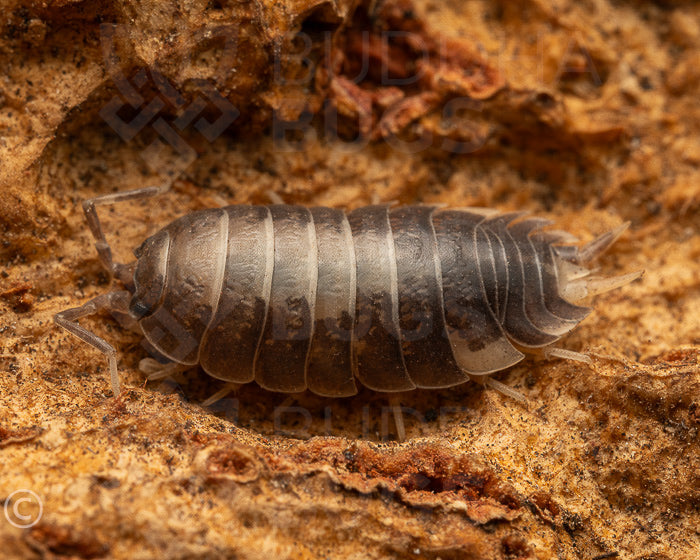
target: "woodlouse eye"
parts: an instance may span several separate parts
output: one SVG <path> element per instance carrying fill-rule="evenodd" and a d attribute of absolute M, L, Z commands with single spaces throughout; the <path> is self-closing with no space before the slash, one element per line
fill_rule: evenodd
<path fill-rule="evenodd" d="M 129 306 L 130 315 L 136 319 L 140 319 L 148 315 L 152 308 L 152 307 L 139 300 L 134 297 L 131 302 Z"/>

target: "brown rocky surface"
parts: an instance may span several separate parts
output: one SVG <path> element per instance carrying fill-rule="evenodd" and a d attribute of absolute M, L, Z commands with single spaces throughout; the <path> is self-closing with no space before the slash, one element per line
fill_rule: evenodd
<path fill-rule="evenodd" d="M 700 5 L 684 1 L 408 1 L 297 0 L 141 1 L 5 0 L 0 21 L 0 414 L 0 501 L 7 506 L 0 518 L 0 540 L 5 558 L 488 558 L 689 560 L 700 557 L 700 102 Z M 110 289 L 79 207 L 86 197 L 174 180 L 171 194 L 102 211 L 103 221 L 118 258 L 127 262 L 134 247 L 165 223 L 188 211 L 226 203 L 265 202 L 272 191 L 288 202 L 353 208 L 373 201 L 426 202 L 526 210 L 550 218 L 585 241 L 629 219 L 632 228 L 599 263 L 606 275 L 645 269 L 644 279 L 594 299 L 595 312 L 564 340 L 565 348 L 590 353 L 594 365 L 529 359 L 495 377 L 528 397 L 526 405 L 472 384 L 445 391 L 418 391 L 402 395 L 408 438 L 397 444 L 386 398 L 366 390 L 353 398 L 333 400 L 307 395 L 292 399 L 249 385 L 207 410 L 196 404 L 220 387 L 195 370 L 173 380 L 146 384 L 137 364 L 147 355 L 139 338 L 105 315 L 84 321 L 118 348 L 124 393 L 113 399 L 102 355 L 53 325 L 52 315 Z M 22 501 L 22 489 L 33 491 L 42 504 Z"/>

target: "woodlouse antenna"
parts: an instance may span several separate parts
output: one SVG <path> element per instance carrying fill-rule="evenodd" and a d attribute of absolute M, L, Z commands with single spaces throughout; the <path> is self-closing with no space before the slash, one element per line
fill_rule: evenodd
<path fill-rule="evenodd" d="M 130 284 L 133 272 L 131 266 L 114 262 L 110 245 L 106 240 L 97 212 L 96 207 L 110 205 L 125 201 L 151 197 L 169 191 L 170 184 L 158 186 L 152 186 L 125 192 L 114 193 L 97 197 L 84 201 L 82 205 L 85 216 L 92 234 L 95 239 L 95 246 L 101 262 L 110 273 L 125 284 Z"/>
<path fill-rule="evenodd" d="M 100 295 L 78 307 L 62 311 L 54 316 L 54 322 L 104 354 L 108 360 L 111 386 L 115 397 L 120 393 L 116 356 L 116 350 L 106 341 L 77 323 L 78 318 L 89 316 L 105 310 L 125 316 L 129 316 L 130 291 L 124 290 Z M 128 287 L 132 285 L 134 267 L 133 263 L 128 265 L 114 262 L 110 246 L 105 237 L 97 212 L 96 207 L 134 199 L 150 197 L 168 191 L 170 184 L 159 186 L 153 186 L 126 192 L 104 195 L 84 201 L 82 206 L 90 229 L 95 241 L 95 246 L 102 265 L 115 277 Z"/>
<path fill-rule="evenodd" d="M 54 321 L 69 332 L 100 351 L 107 357 L 109 366 L 111 384 L 114 396 L 118 396 L 120 392 L 115 348 L 94 333 L 79 325 L 77 319 L 97 313 L 102 310 L 107 310 L 121 312 L 128 312 L 128 305 L 131 294 L 127 291 L 118 291 L 100 295 L 81 306 L 63 311 L 54 316 Z"/>

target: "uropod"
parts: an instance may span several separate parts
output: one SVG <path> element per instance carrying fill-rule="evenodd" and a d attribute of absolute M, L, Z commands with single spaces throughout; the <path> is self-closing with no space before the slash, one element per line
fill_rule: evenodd
<path fill-rule="evenodd" d="M 502 213 L 481 208 L 446 209 L 428 205 L 397 207 L 370 205 L 346 213 L 341 209 L 277 204 L 268 206 L 236 205 L 197 211 L 178 218 L 150 237 L 134 251 L 137 261 L 126 265 L 114 262 L 97 215 L 97 206 L 159 194 L 163 188 L 151 187 L 89 199 L 82 204 L 102 263 L 125 288 L 97 296 L 82 306 L 57 313 L 55 322 L 107 355 L 114 395 L 120 394 L 115 347 L 77 323 L 77 319 L 105 309 L 130 320 L 158 354 L 180 368 L 199 364 L 208 375 L 237 385 L 254 381 L 267 390 L 286 393 L 309 391 L 326 397 L 349 397 L 358 391 L 358 382 L 375 391 L 392 393 L 421 388 L 447 388 L 478 378 L 510 395 L 520 395 L 487 376 L 522 361 L 526 353 L 544 350 L 545 355 L 589 361 L 587 356 L 552 346 L 589 314 L 590 309 L 579 304 L 582 299 L 626 284 L 642 275 L 636 272 L 613 278 L 594 277 L 585 266 L 614 243 L 628 225 L 624 224 L 579 248 L 569 233 L 542 229 L 551 222 L 522 213 Z"/>

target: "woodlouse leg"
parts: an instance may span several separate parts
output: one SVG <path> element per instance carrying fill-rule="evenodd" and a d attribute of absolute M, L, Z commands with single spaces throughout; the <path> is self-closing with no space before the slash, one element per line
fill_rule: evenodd
<path fill-rule="evenodd" d="M 111 386 L 115 397 L 119 395 L 120 388 L 117 369 L 116 350 L 106 341 L 77 323 L 77 319 L 98 313 L 99 311 L 106 310 L 126 313 L 131 294 L 127 291 L 119 291 L 100 295 L 81 306 L 60 312 L 54 316 L 54 322 L 101 352 L 107 357 L 109 366 Z"/>
<path fill-rule="evenodd" d="M 527 404 L 528 400 L 525 396 L 516 390 L 492 378 L 488 375 L 470 375 L 469 377 L 471 380 L 496 391 L 519 402 Z"/>
<path fill-rule="evenodd" d="M 389 402 L 393 415 L 395 424 L 397 431 L 397 440 L 401 442 L 405 441 L 406 437 L 404 421 L 403 417 L 403 413 L 400 401 L 398 395 L 392 394 L 389 397 Z"/>
<path fill-rule="evenodd" d="M 285 204 L 284 199 L 277 193 L 271 190 L 268 190 L 264 192 L 272 204 L 281 205 Z"/>
<path fill-rule="evenodd" d="M 132 280 L 133 272 L 129 266 L 113 262 L 111 249 L 104 235 L 96 210 L 97 206 L 103 206 L 136 199 L 151 197 L 169 190 L 170 184 L 159 186 L 153 186 L 120 193 L 113 193 L 86 200 L 83 204 L 83 209 L 90 229 L 95 241 L 95 246 L 102 264 L 112 275 L 128 285 Z"/>
<path fill-rule="evenodd" d="M 178 363 L 169 363 L 163 364 L 152 358 L 144 358 L 139 363 L 139 370 L 144 373 L 149 381 L 164 379 L 182 371 L 192 368 L 192 366 Z"/>
<path fill-rule="evenodd" d="M 546 359 L 558 358 L 580 362 L 591 366 L 593 363 L 590 357 L 586 354 L 581 353 L 561 348 L 551 347 L 544 349 L 544 355 Z"/>
<path fill-rule="evenodd" d="M 242 384 L 230 382 L 225 384 L 223 388 L 213 394 L 201 403 L 201 407 L 208 407 L 212 405 L 227 396 L 229 393 L 237 391 L 242 385 Z"/>

